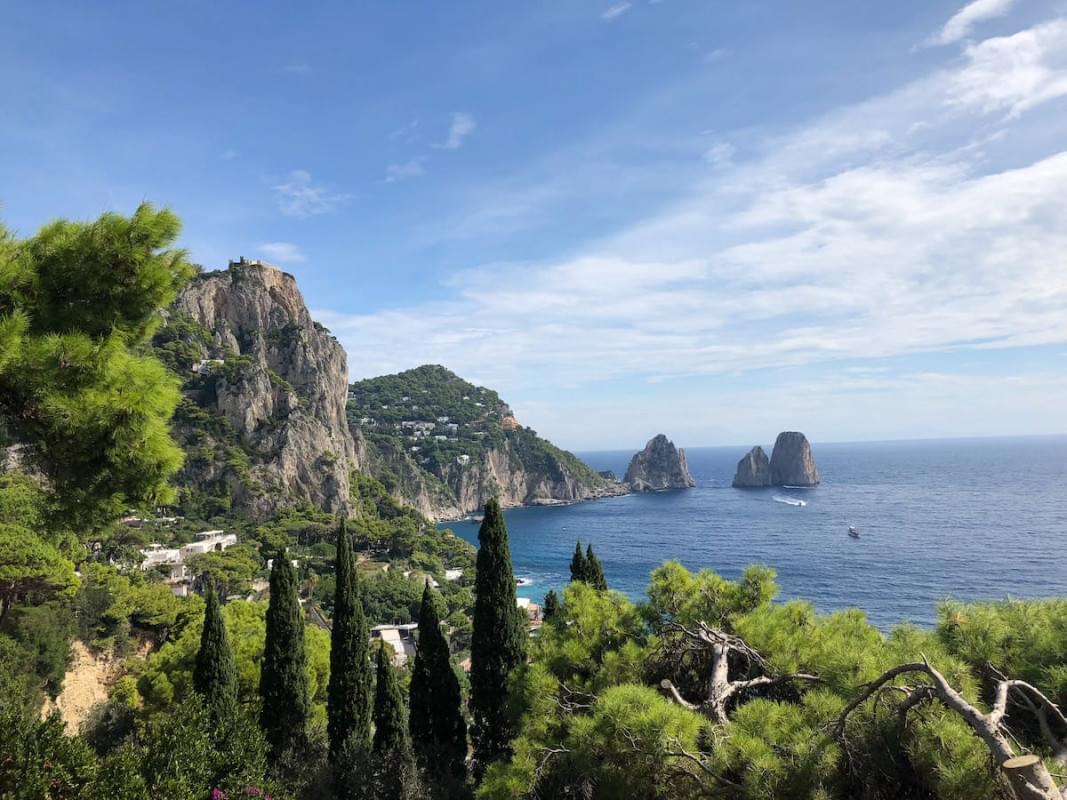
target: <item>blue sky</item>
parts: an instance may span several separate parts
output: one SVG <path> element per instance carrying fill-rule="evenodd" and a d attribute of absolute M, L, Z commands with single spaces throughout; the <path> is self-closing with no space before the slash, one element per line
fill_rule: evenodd
<path fill-rule="evenodd" d="M 782 428 L 803 429 L 816 441 L 1067 432 L 1067 2 L 1046 0 L 931 0 L 891 3 L 687 0 L 366 3 L 190 2 L 10 3 L 0 38 L 0 219 L 24 235 L 55 216 L 89 218 L 105 210 L 131 211 L 143 198 L 171 207 L 185 220 L 183 244 L 197 262 L 214 269 L 237 255 L 259 257 L 295 273 L 311 309 L 345 344 L 354 378 L 435 362 L 500 390 L 523 422 L 571 449 L 635 446 L 661 429 L 686 446 L 767 442 Z"/>

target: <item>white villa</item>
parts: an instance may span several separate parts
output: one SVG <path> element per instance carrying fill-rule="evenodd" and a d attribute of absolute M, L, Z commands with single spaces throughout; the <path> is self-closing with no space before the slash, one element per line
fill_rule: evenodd
<path fill-rule="evenodd" d="M 166 548 L 156 542 L 141 551 L 143 558 L 140 569 L 147 571 L 162 565 L 169 565 L 170 571 L 165 581 L 170 586 L 173 593 L 178 596 L 185 596 L 189 594 L 192 578 L 188 573 L 185 560 L 193 556 L 213 551 L 221 551 L 237 543 L 237 534 L 227 534 L 222 530 L 210 530 L 195 534 L 197 541 L 175 548 Z"/>
<path fill-rule="evenodd" d="M 393 664 L 397 667 L 404 667 L 410 659 L 413 659 L 416 651 L 415 632 L 418 627 L 417 622 L 397 625 L 382 625 L 376 626 L 370 630 L 372 644 L 376 640 L 381 640 L 389 644 L 394 651 Z"/>

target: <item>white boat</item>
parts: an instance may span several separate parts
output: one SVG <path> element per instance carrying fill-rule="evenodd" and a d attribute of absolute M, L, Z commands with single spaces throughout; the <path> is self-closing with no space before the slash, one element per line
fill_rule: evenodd
<path fill-rule="evenodd" d="M 854 526 L 848 526 L 848 535 L 853 538 L 860 538 L 860 530 Z"/>

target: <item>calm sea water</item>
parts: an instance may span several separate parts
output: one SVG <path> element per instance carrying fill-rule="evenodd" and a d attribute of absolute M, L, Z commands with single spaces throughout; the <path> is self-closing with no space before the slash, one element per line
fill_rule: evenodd
<path fill-rule="evenodd" d="M 1067 436 L 1018 439 L 954 440 L 812 445 L 823 483 L 809 490 L 738 490 L 730 487 L 736 464 L 746 447 L 694 448 L 686 450 L 696 489 L 629 496 L 562 507 L 513 509 L 505 512 L 516 575 L 530 580 L 518 593 L 537 599 L 567 583 L 575 539 L 593 543 L 612 587 L 639 599 L 644 594 L 650 570 L 667 559 L 677 559 L 691 569 L 708 567 L 731 579 L 737 577 L 745 565 L 758 562 L 777 569 L 783 598 L 806 598 L 822 612 L 853 606 L 865 609 L 872 622 L 884 629 L 899 621 L 934 622 L 936 601 L 948 596 L 970 599 L 1067 595 Z M 632 452 L 579 453 L 590 466 L 623 474 Z M 477 525 L 452 523 L 456 533 L 476 544 Z M 862 529 L 859 541 L 846 536 L 849 524 Z"/>

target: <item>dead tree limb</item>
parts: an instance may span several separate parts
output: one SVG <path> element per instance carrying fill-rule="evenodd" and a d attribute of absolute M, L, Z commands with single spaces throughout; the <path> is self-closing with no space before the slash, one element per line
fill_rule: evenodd
<path fill-rule="evenodd" d="M 926 700 L 936 698 L 945 706 L 959 715 L 986 745 L 1018 800 L 1067 800 L 1067 791 L 1058 787 L 1041 758 L 1032 754 L 1017 755 L 1004 725 L 1009 697 L 1012 692 L 1023 692 L 1033 708 L 1043 708 L 1063 720 L 1061 711 L 1037 689 L 1022 681 L 1002 680 L 997 684 L 992 710 L 984 714 L 967 701 L 948 682 L 941 673 L 925 661 L 901 664 L 888 670 L 866 686 L 864 690 L 845 706 L 838 718 L 835 727 L 838 738 L 843 739 L 848 716 L 869 699 L 887 687 L 890 682 L 901 675 L 919 673 L 925 674 L 931 683 L 912 688 L 898 710 L 903 719 L 909 709 Z"/>
<path fill-rule="evenodd" d="M 728 704 L 739 693 L 749 689 L 772 686 L 792 681 L 821 681 L 818 676 L 802 673 L 771 674 L 773 670 L 767 661 L 741 638 L 724 632 L 699 622 L 695 628 L 672 623 L 667 627 L 681 634 L 689 649 L 709 652 L 711 657 L 711 670 L 706 682 L 704 695 L 698 703 L 690 702 L 683 697 L 671 680 L 665 679 L 661 681 L 661 687 L 675 702 L 684 707 L 704 714 L 714 721 L 723 724 L 728 722 L 727 712 Z M 748 665 L 748 673 L 757 668 L 765 673 L 751 678 L 730 681 L 729 676 L 729 665 L 731 653 L 741 657 Z"/>

